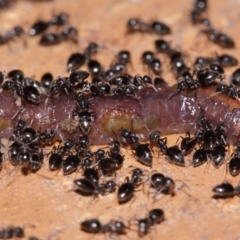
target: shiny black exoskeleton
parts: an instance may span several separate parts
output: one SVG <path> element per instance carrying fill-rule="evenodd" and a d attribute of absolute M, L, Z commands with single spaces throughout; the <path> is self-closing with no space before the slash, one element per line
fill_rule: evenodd
<path fill-rule="evenodd" d="M 165 23 L 158 21 L 153 21 L 150 25 L 151 32 L 157 35 L 161 35 L 159 36 L 170 34 L 171 32 L 170 27 L 165 24 Z"/>
<path fill-rule="evenodd" d="M 121 135 L 124 140 L 125 141 L 130 145 L 134 152 L 134 155 L 140 163 L 144 164 L 148 166 L 152 166 L 152 154 L 148 144 L 140 144 L 138 140 L 137 136 L 130 131 L 126 129 L 124 129 L 121 131 Z"/>
<path fill-rule="evenodd" d="M 229 171 L 232 176 L 237 176 L 240 172 L 240 142 L 238 141 L 234 144 L 235 148 L 233 154 L 232 153 L 233 157 L 230 159 L 229 164 Z"/>
<path fill-rule="evenodd" d="M 117 235 L 121 235 L 126 234 L 126 229 L 127 229 L 126 225 L 122 222 L 121 221 L 111 220 L 110 222 L 102 226 L 102 232 L 105 233 L 109 233 L 110 235 L 110 236 L 114 234 Z"/>
<path fill-rule="evenodd" d="M 51 152 L 49 159 L 49 168 L 51 171 L 55 171 L 60 169 L 62 166 L 63 162 L 63 158 L 66 153 L 70 153 L 71 155 L 71 149 L 73 148 L 74 144 L 72 140 L 71 139 L 67 139 L 64 143 L 64 145 L 60 147 L 61 146 L 56 147 L 54 146 L 52 151 Z M 64 166 L 67 168 L 68 170 L 68 166 Z"/>
<path fill-rule="evenodd" d="M 222 67 L 220 65 L 216 64 L 212 64 L 211 63 L 210 68 L 202 69 L 197 70 L 197 79 L 200 85 L 202 86 L 206 86 L 210 85 L 215 82 L 215 81 L 217 78 L 221 80 L 225 79 L 224 78 L 224 71 Z"/>
<path fill-rule="evenodd" d="M 49 46 L 56 45 L 65 41 L 72 41 L 73 43 L 77 43 L 78 32 L 76 28 L 72 27 L 70 27 L 63 29 L 63 30 L 60 34 L 50 33 L 46 34 L 42 36 L 39 42 L 40 45 L 45 46 Z"/>
<path fill-rule="evenodd" d="M 138 232 L 138 236 L 140 237 L 144 237 L 145 235 L 149 233 L 151 227 L 155 225 L 160 223 L 165 220 L 164 211 L 161 209 L 152 209 L 147 215 L 145 218 L 137 219 Z"/>
<path fill-rule="evenodd" d="M 0 232 L 0 239 L 10 239 L 23 238 L 25 237 L 25 233 L 23 228 L 21 227 L 9 227 L 2 229 Z"/>
<path fill-rule="evenodd" d="M 67 13 L 61 12 L 63 13 L 57 14 L 59 15 L 55 15 L 49 20 L 48 24 L 51 25 L 62 26 L 66 24 L 67 24 L 69 16 Z"/>
<path fill-rule="evenodd" d="M 159 39 L 155 41 L 155 49 L 158 51 L 156 52 L 168 54 L 170 52 L 171 48 L 168 42 L 163 39 Z"/>
<path fill-rule="evenodd" d="M 196 167 L 197 167 L 205 163 L 205 161 L 206 163 L 208 159 L 207 152 L 204 148 L 199 148 L 201 149 L 196 150 L 193 155 L 192 160 L 193 166 Z"/>
<path fill-rule="evenodd" d="M 32 168 L 34 165 L 34 171 L 39 169 L 41 167 L 43 159 L 43 153 L 41 147 L 40 148 L 39 136 L 35 130 L 33 128 L 27 127 L 25 122 L 21 120 L 20 120 L 16 123 L 13 134 L 10 139 L 11 140 L 13 141 L 9 149 L 9 155 L 11 163 L 15 166 L 15 165 L 19 165 L 23 167 L 25 169 L 33 170 Z"/>
<path fill-rule="evenodd" d="M 67 156 L 67 158 L 63 161 L 62 166 L 63 171 L 63 175 L 67 175 L 72 173 L 76 171 L 79 166 L 81 162 L 81 160 L 78 155 L 72 155 L 74 154 Z"/>
<path fill-rule="evenodd" d="M 115 75 L 127 73 L 127 67 L 130 63 L 131 65 L 131 56 L 129 51 L 123 50 L 118 53 L 113 62 L 110 66 L 110 68 L 105 74 L 106 78 L 108 79 Z"/>
<path fill-rule="evenodd" d="M 127 34 L 138 32 L 145 33 L 150 32 L 150 25 L 146 23 L 140 19 L 136 18 L 132 18 L 128 20 L 127 25 Z"/>
<path fill-rule="evenodd" d="M 69 78 L 67 77 L 58 77 L 56 80 L 52 81 L 49 90 L 49 98 L 58 96 L 62 93 L 66 93 L 64 94 L 69 95 L 69 92 L 72 92 L 74 88 L 74 87 L 69 80 Z"/>
<path fill-rule="evenodd" d="M 160 60 L 155 57 L 153 52 L 149 51 L 144 51 L 146 52 L 143 52 L 141 59 L 142 59 L 142 63 L 146 65 L 154 74 L 159 75 L 161 71 L 161 68 L 162 64 Z"/>
<path fill-rule="evenodd" d="M 93 219 L 89 220 L 86 220 L 81 223 L 81 230 L 82 230 L 89 233 L 94 233 L 94 234 L 98 233 L 102 233 L 106 234 L 108 233 L 111 237 L 114 233 L 114 235 L 119 235 L 126 234 L 126 229 L 127 229 L 126 225 L 122 222 L 121 221 L 111 220 L 109 223 L 102 225 L 98 219 Z"/>
<path fill-rule="evenodd" d="M 40 21 L 35 22 L 31 27 L 29 31 L 29 35 L 32 36 L 40 35 L 41 34 L 47 30 L 49 26 L 49 23 L 45 21 L 40 20 Z"/>
<path fill-rule="evenodd" d="M 155 131 L 150 134 L 150 140 L 152 144 L 153 145 L 157 146 L 161 151 L 167 158 L 169 162 L 179 166 L 185 166 L 185 164 L 184 157 L 182 152 L 178 147 L 177 145 L 171 147 L 167 147 L 167 138 L 160 138 L 160 133 L 159 131 Z"/>
<path fill-rule="evenodd" d="M 240 96 L 240 92 L 237 90 L 235 88 L 233 84 L 229 85 L 223 84 L 218 84 L 216 88 L 216 92 L 222 93 L 226 95 L 230 98 L 235 99 L 239 97 Z"/>
<path fill-rule="evenodd" d="M 150 181 L 151 185 L 156 191 L 155 196 L 156 196 L 160 193 L 168 194 L 172 195 L 174 194 L 175 182 L 169 177 L 167 177 L 160 173 L 155 173 L 151 175 Z"/>
<path fill-rule="evenodd" d="M 84 55 L 80 53 L 74 53 L 72 54 L 71 54 L 67 61 L 67 70 L 70 71 L 74 71 L 82 67 L 84 64 L 86 60 Z"/>
<path fill-rule="evenodd" d="M 128 178 L 130 177 L 126 177 L 126 182 L 121 185 L 118 190 L 117 197 L 118 195 L 118 201 L 121 205 L 122 204 L 127 202 L 133 197 L 135 188 L 141 184 L 142 182 L 143 173 L 141 169 L 137 168 L 133 170 L 132 173 L 131 179 Z"/>
<path fill-rule="evenodd" d="M 2 35 L 0 35 L 0 45 L 6 44 L 12 41 L 16 38 L 21 38 L 25 37 L 25 34 L 23 28 L 19 26 L 17 26 L 12 29 L 8 31 Z"/>
<path fill-rule="evenodd" d="M 96 174 L 88 173 L 87 172 L 85 178 L 81 178 L 76 180 L 74 180 L 74 184 L 76 187 L 76 192 L 86 196 L 90 196 L 97 197 L 99 194 L 104 195 L 115 192 L 117 184 L 112 180 L 109 180 L 105 182 L 98 184 L 95 183 L 98 182 Z"/>
<path fill-rule="evenodd" d="M 74 113 L 76 113 L 76 118 L 77 118 L 79 122 L 79 126 L 83 133 L 83 134 L 87 135 L 89 132 L 92 126 L 93 118 L 94 114 L 95 114 L 94 112 L 90 112 L 85 110 L 80 110 Z"/>
<path fill-rule="evenodd" d="M 181 143 L 180 148 L 184 156 L 185 156 L 191 153 L 191 152 L 194 148 L 197 142 L 197 139 L 194 137 L 192 137 L 191 139 L 190 134 L 191 133 L 187 132 L 186 137 L 181 137 L 182 139 Z"/>
<path fill-rule="evenodd" d="M 208 29 L 202 30 L 203 33 L 207 35 L 208 39 L 214 43 L 222 47 L 223 48 L 234 48 L 235 46 L 235 44 L 232 38 L 226 34 L 222 33 L 218 31 L 217 31 L 211 27 L 206 28 Z"/>
<path fill-rule="evenodd" d="M 33 104 L 39 104 L 41 100 L 41 94 L 39 88 L 39 83 L 36 81 L 30 78 L 23 78 L 23 74 L 22 72 L 18 70 L 14 70 L 14 72 L 12 71 L 8 74 L 9 76 L 9 80 L 5 81 L 2 86 L 3 90 L 8 91 L 13 91 L 15 98 L 20 98 L 25 100 Z"/>
<path fill-rule="evenodd" d="M 86 220 L 82 222 L 80 226 L 81 227 L 81 231 L 82 230 L 89 233 L 93 233 L 95 234 L 101 232 L 102 228 L 100 221 L 96 219 L 92 219 L 90 220 Z"/>
<path fill-rule="evenodd" d="M 106 82 L 97 82 L 99 83 L 91 84 L 90 89 L 92 95 L 95 96 L 106 96 L 110 94 L 111 90 L 110 84 Z"/>
<path fill-rule="evenodd" d="M 85 178 L 86 179 L 93 183 L 94 186 L 97 186 L 99 182 L 100 176 L 99 178 L 99 174 L 97 170 L 93 168 L 88 168 L 84 170 L 84 174 L 83 175 Z"/>
<path fill-rule="evenodd" d="M 214 192 L 214 196 L 212 197 L 217 198 L 230 198 L 236 196 L 240 196 L 240 188 L 239 184 L 238 186 L 234 188 L 231 184 L 227 182 L 223 182 L 223 183 L 218 185 L 214 187 L 212 191 Z"/>
<path fill-rule="evenodd" d="M 232 85 L 233 84 L 235 87 L 239 88 L 240 86 L 240 68 L 239 68 L 235 70 L 232 74 L 230 80 Z"/>
<path fill-rule="evenodd" d="M 41 82 L 41 85 L 45 90 L 47 94 L 49 90 L 52 82 L 53 80 L 53 75 L 50 73 L 46 73 L 42 75 L 40 82 Z"/>

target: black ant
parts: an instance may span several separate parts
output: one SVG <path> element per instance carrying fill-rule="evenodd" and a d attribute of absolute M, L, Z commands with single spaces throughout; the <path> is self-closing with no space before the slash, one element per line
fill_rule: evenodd
<path fill-rule="evenodd" d="M 53 80 L 53 76 L 52 74 L 47 72 L 48 73 L 43 74 L 40 81 L 41 82 L 41 86 L 44 88 L 46 93 L 48 93 L 49 90 Z"/>
<path fill-rule="evenodd" d="M 67 67 L 68 71 L 74 71 L 80 68 L 84 65 L 85 61 L 85 56 L 83 54 L 79 53 L 75 53 L 71 54 L 67 61 Z"/>
<path fill-rule="evenodd" d="M 163 53 L 168 54 L 170 52 L 171 48 L 168 42 L 163 39 L 159 39 L 154 42 L 156 51 L 159 53 Z"/>
<path fill-rule="evenodd" d="M 82 178 L 74 180 L 74 185 L 75 185 L 77 189 L 76 192 L 81 194 L 83 195 L 90 196 L 95 195 L 93 196 L 97 195 L 96 188 L 96 187 L 92 182 L 85 178 Z"/>
<path fill-rule="evenodd" d="M 54 97 L 59 96 L 59 94 L 63 92 L 67 95 L 69 95 L 69 92 L 72 92 L 74 87 L 69 80 L 69 78 L 67 77 L 58 77 L 56 80 L 52 81 L 50 86 L 49 89 L 49 97 Z"/>
<path fill-rule="evenodd" d="M 233 154 L 232 153 L 233 157 L 230 159 L 229 164 L 229 171 L 232 176 L 235 176 L 239 174 L 240 172 L 240 142 L 238 141 L 234 144 L 235 148 Z"/>
<path fill-rule="evenodd" d="M 97 82 L 99 83 L 91 84 L 90 89 L 92 95 L 97 96 L 105 96 L 109 95 L 111 91 L 111 87 L 109 83 L 105 82 Z"/>
<path fill-rule="evenodd" d="M 70 152 L 74 145 L 73 141 L 71 139 L 67 139 L 64 143 L 64 145 L 60 147 L 61 146 L 56 147 L 54 146 L 52 151 L 50 152 L 49 163 L 49 167 L 51 171 L 55 171 L 60 169 L 62 167 L 63 163 L 63 158 L 66 153 L 70 153 Z"/>
<path fill-rule="evenodd" d="M 153 21 L 150 25 L 151 32 L 157 35 L 161 35 L 159 36 L 170 34 L 171 32 L 170 28 L 165 23 L 158 21 Z"/>
<path fill-rule="evenodd" d="M 75 148 L 77 155 L 81 158 L 85 157 L 86 153 L 89 153 L 87 157 L 93 157 L 91 152 L 88 152 L 89 144 L 90 146 L 89 140 L 87 135 L 83 135 L 79 137 L 78 144 L 76 144 L 76 148 Z M 79 92 L 78 94 L 80 94 Z"/>
<path fill-rule="evenodd" d="M 53 16 L 48 23 L 50 25 L 62 26 L 66 24 L 67 24 L 69 16 L 67 13 L 62 12 L 62 13 Z"/>
<path fill-rule="evenodd" d="M 87 79 L 90 75 L 90 73 L 82 70 L 78 70 L 71 72 L 71 74 L 69 76 L 69 82 L 70 80 L 72 87 L 73 85 L 75 89 L 81 89 L 83 90 L 85 85 L 87 84 L 86 78 Z"/>
<path fill-rule="evenodd" d="M 18 98 L 26 100 L 31 103 L 34 104 L 39 104 L 41 100 L 41 94 L 38 82 L 30 78 L 23 78 L 17 72 L 15 73 L 13 73 L 13 75 L 15 74 L 15 77 L 13 76 L 3 83 L 2 88 L 6 91 L 13 91 L 14 93 L 15 98 L 18 99 Z"/>
<path fill-rule="evenodd" d="M 147 234 L 148 234 L 151 227 L 155 225 L 160 223 L 165 220 L 164 211 L 161 209 L 152 209 L 147 215 L 146 217 L 141 219 L 137 219 L 138 231 L 138 235 L 139 237 L 143 237 Z"/>
<path fill-rule="evenodd" d="M 149 51 L 144 51 L 146 52 L 143 52 L 141 59 L 142 59 L 142 63 L 148 66 L 148 68 L 152 71 L 153 71 L 154 74 L 159 75 L 161 71 L 161 68 L 162 64 L 160 60 L 156 58 L 155 57 L 153 52 Z"/>
<path fill-rule="evenodd" d="M 116 235 L 121 235 L 126 234 L 126 228 L 127 228 L 125 224 L 123 222 L 114 220 L 111 220 L 110 222 L 102 226 L 102 232 L 105 233 L 109 233 L 111 235 L 115 234 Z"/>
<path fill-rule="evenodd" d="M 173 73 L 176 79 L 181 78 L 185 72 L 189 72 L 189 69 L 186 64 L 184 60 L 183 53 L 179 51 L 172 49 L 170 49 L 166 52 L 169 58 L 170 58 L 170 62 Z"/>
<path fill-rule="evenodd" d="M 39 44 L 45 46 L 56 45 L 64 41 L 72 41 L 73 43 L 77 43 L 77 39 L 78 33 L 77 29 L 73 27 L 69 27 L 64 29 L 63 30 L 60 34 L 50 33 L 43 35 L 39 42 Z"/>
<path fill-rule="evenodd" d="M 127 202 L 133 197 L 135 188 L 141 184 L 142 183 L 142 179 L 143 173 L 141 169 L 137 168 L 133 170 L 132 173 L 131 179 L 128 178 L 130 177 L 126 177 L 126 182 L 121 185 L 118 190 L 117 197 L 118 195 L 118 201 L 121 205 L 122 204 Z"/>
<path fill-rule="evenodd" d="M 117 170 L 122 167 L 123 161 L 123 157 L 120 153 L 120 147 L 119 142 L 115 141 L 110 145 L 110 152 L 107 152 L 107 155 L 103 149 L 98 149 L 95 154 L 95 157 L 99 171 L 104 175 L 113 175 L 116 171 Z"/>
<path fill-rule="evenodd" d="M 197 139 L 194 137 L 192 137 L 191 139 L 190 134 L 187 130 L 186 137 L 181 137 L 182 139 L 181 143 L 180 148 L 184 156 L 185 156 L 191 153 L 191 152 L 195 146 L 197 142 Z"/>
<path fill-rule="evenodd" d="M 44 21 L 40 20 L 36 22 L 31 26 L 31 27 L 29 31 L 29 35 L 32 36 L 36 36 L 41 34 L 47 30 L 49 26 L 49 22 Z"/>
<path fill-rule="evenodd" d="M 238 65 L 238 60 L 233 56 L 229 54 L 223 54 L 217 57 L 217 59 L 219 64 L 224 67 L 232 67 Z"/>
<path fill-rule="evenodd" d="M 197 90 L 197 89 L 200 85 L 198 81 L 193 79 L 190 73 L 187 76 L 186 74 L 184 78 L 183 76 L 179 79 L 181 79 L 178 83 L 176 87 L 177 88 L 176 91 L 175 91 L 171 94 L 170 94 L 168 98 L 169 100 L 179 94 L 180 92 L 185 91 L 185 90 L 189 92 Z"/>
<path fill-rule="evenodd" d="M 94 186 L 97 186 L 99 182 L 100 176 L 99 178 L 99 174 L 97 170 L 93 168 L 86 168 L 84 171 L 83 176 L 92 183 L 93 183 Z"/>
<path fill-rule="evenodd" d="M 18 69 L 13 69 L 15 70 L 10 70 L 12 71 L 8 72 L 7 77 L 8 79 L 21 83 L 23 81 L 24 77 L 24 73 L 23 71 Z"/>
<path fill-rule="evenodd" d="M 110 156 L 113 160 L 115 163 L 115 167 L 116 169 L 120 169 L 122 167 L 124 159 L 124 157 L 121 153 L 120 149 L 120 145 L 119 141 L 115 141 L 117 140 L 113 141 L 112 141 L 109 147 L 110 149 Z"/>
<path fill-rule="evenodd" d="M 195 66 L 200 65 L 206 67 L 214 63 L 219 64 L 223 67 L 232 67 L 236 65 L 238 65 L 238 61 L 234 56 L 227 54 L 222 54 L 222 55 L 215 57 L 217 58 L 205 57 L 198 57 L 195 61 Z"/>
<path fill-rule="evenodd" d="M 129 144 L 134 151 L 134 155 L 140 163 L 144 164 L 148 166 L 152 166 L 152 154 L 148 144 L 140 144 L 138 140 L 138 137 L 129 130 L 125 129 L 124 128 L 121 132 L 121 135 L 124 140 Z"/>
<path fill-rule="evenodd" d="M 104 176 L 110 176 L 114 174 L 118 168 L 118 163 L 116 164 L 115 160 L 110 157 L 103 156 L 105 157 L 100 158 L 97 163 L 99 170 Z"/>
<path fill-rule="evenodd" d="M 97 53 L 98 49 L 98 44 L 94 42 L 90 42 L 88 46 L 86 48 L 84 52 L 85 62 L 88 63 L 90 61 L 91 57 Z"/>
<path fill-rule="evenodd" d="M 90 59 L 87 64 L 88 68 L 90 72 L 93 77 L 101 77 L 103 75 L 104 71 L 103 72 L 103 67 L 100 62 L 96 60 Z"/>
<path fill-rule="evenodd" d="M 63 161 L 62 166 L 63 171 L 63 175 L 67 175 L 72 173 L 77 170 L 77 169 L 81 162 L 81 160 L 78 155 L 70 154 L 72 155 L 67 156 L 67 158 Z"/>
<path fill-rule="evenodd" d="M 226 150 L 224 145 L 219 143 L 216 143 L 216 144 L 212 150 L 207 152 L 209 157 L 212 161 L 212 163 L 215 168 L 219 168 L 223 163 L 227 156 L 226 155 Z"/>
<path fill-rule="evenodd" d="M 231 79 L 231 84 L 232 84 L 238 88 L 240 87 L 240 68 L 236 69 L 232 74 L 231 77 L 230 81 Z"/>
<path fill-rule="evenodd" d="M 15 238 L 13 239 L 20 238 L 24 238 L 25 236 L 24 229 L 21 227 L 8 227 L 6 228 L 1 230 L 0 233 L 0 239 L 8 239 Z"/>
<path fill-rule="evenodd" d="M 198 24 L 203 22 L 202 14 L 207 10 L 207 5 L 208 7 L 207 0 L 196 0 L 194 3 L 194 7 L 190 14 L 192 23 L 194 24 Z"/>
<path fill-rule="evenodd" d="M 13 165 L 19 165 L 21 164 L 23 168 L 30 169 L 33 164 L 36 169 L 39 163 L 41 165 L 43 158 L 43 154 L 41 149 L 40 151 L 39 138 L 39 137 L 36 132 L 33 128 L 27 127 L 25 122 L 21 120 L 20 120 L 16 123 L 15 127 L 14 132 L 10 140 L 14 140 L 9 149 L 9 152 L 10 160 Z"/>
<path fill-rule="evenodd" d="M 99 220 L 97 219 L 93 219 L 89 220 L 86 220 L 82 222 L 81 223 L 81 230 L 82 230 L 89 233 L 95 233 L 93 234 L 99 233 L 101 232 L 102 226 Z"/>
<path fill-rule="evenodd" d="M 196 150 L 193 155 L 192 160 L 194 168 L 195 167 L 197 167 L 205 163 L 206 161 L 207 163 L 208 158 L 207 151 L 203 148 L 199 148 L 201 149 Z"/>
<path fill-rule="evenodd" d="M 107 78 L 111 77 L 108 75 L 112 75 L 113 76 L 119 74 L 126 73 L 127 71 L 127 65 L 130 64 L 131 64 L 131 56 L 129 51 L 123 50 L 117 54 L 116 58 L 112 64 L 111 63 L 110 68 L 105 75 L 107 75 Z"/>
<path fill-rule="evenodd" d="M 55 135 L 55 134 L 54 130 L 45 130 L 44 132 L 40 131 L 38 131 L 39 143 L 42 146 L 47 145 L 51 145 L 54 139 Z"/>
<path fill-rule="evenodd" d="M 98 219 L 93 219 L 89 220 L 86 220 L 81 223 L 81 230 L 82 230 L 89 233 L 95 233 L 93 234 L 100 233 L 109 233 L 111 236 L 112 234 L 119 235 L 126 234 L 126 228 L 127 228 L 123 222 L 119 221 L 111 220 L 109 223 L 102 225 Z"/>
<path fill-rule="evenodd" d="M 109 180 L 104 183 L 100 183 L 97 187 L 97 192 L 104 196 L 105 195 L 109 193 L 112 193 L 116 191 L 117 184 L 116 184 L 114 180 Z"/>
<path fill-rule="evenodd" d="M 182 152 L 178 147 L 177 145 L 171 147 L 167 147 L 167 138 L 160 138 L 161 133 L 159 131 L 155 131 L 151 133 L 149 137 L 150 139 L 151 144 L 157 146 L 163 153 L 166 156 L 170 163 L 172 163 L 179 166 L 185 166 L 185 164 L 184 157 Z"/>
<path fill-rule="evenodd" d="M 48 21 L 44 21 L 40 20 L 34 23 L 31 27 L 29 31 L 29 35 L 32 36 L 36 36 L 41 34 L 47 30 L 51 25 L 61 26 L 66 24 L 68 20 L 69 16 L 67 13 L 61 13 L 59 14 L 54 16 Z"/>
<path fill-rule="evenodd" d="M 225 94 L 226 95 L 230 98 L 235 99 L 240 97 L 240 92 L 234 88 L 236 87 L 233 86 L 233 84 L 229 85 L 229 86 L 225 84 L 218 84 L 216 88 L 216 92 Z"/>
<path fill-rule="evenodd" d="M 194 7 L 194 9 L 200 12 L 203 12 L 207 10 L 208 5 L 207 0 L 195 0 Z"/>
<path fill-rule="evenodd" d="M 93 116 L 96 114 L 93 112 L 89 112 L 89 111 L 85 109 L 81 109 L 78 107 L 82 105 L 79 103 L 84 103 L 82 102 L 87 100 L 85 100 L 85 96 L 84 96 L 78 99 L 78 103 L 76 105 L 76 109 L 74 111 L 74 116 L 79 122 L 79 126 L 82 131 L 84 135 L 88 134 L 91 128 L 93 121 Z M 85 101 L 85 107 L 87 103 Z"/>
<path fill-rule="evenodd" d="M 218 45 L 222 47 L 223 48 L 234 48 L 235 46 L 235 44 L 232 38 L 226 34 L 222 33 L 218 31 L 217 31 L 210 26 L 208 26 L 208 28 L 204 30 L 202 30 L 202 34 L 203 33 L 207 35 L 209 40 Z"/>
<path fill-rule="evenodd" d="M 171 32 L 170 28 L 164 23 L 159 21 L 154 21 L 150 23 L 147 23 L 137 18 L 131 18 L 127 23 L 127 34 L 137 32 L 148 33 L 152 33 L 158 35 L 163 35 L 170 34 Z"/>
<path fill-rule="evenodd" d="M 218 63 L 217 59 L 212 57 L 197 57 L 194 64 L 195 67 L 201 66 L 203 67 L 207 67 L 211 64 L 216 63 Z"/>
<path fill-rule="evenodd" d="M 217 78 L 221 80 L 221 81 L 225 78 L 224 71 L 223 67 L 218 64 L 214 63 L 212 64 L 211 64 L 209 68 L 201 69 L 197 69 L 197 74 L 196 72 L 197 79 L 198 81 L 201 86 L 208 86 L 215 82 L 215 81 Z"/>
<path fill-rule="evenodd" d="M 1 35 L 0 36 L 0 45 L 2 45 L 11 42 L 9 41 L 13 41 L 16 38 L 21 37 L 21 38 L 25 36 L 24 30 L 19 26 L 17 26 L 12 29 L 6 32 L 5 34 Z"/>
<path fill-rule="evenodd" d="M 108 194 L 109 193 L 115 192 L 117 184 L 112 180 L 109 180 L 104 183 L 98 184 L 96 186 L 96 176 L 95 174 L 93 175 L 88 175 L 84 177 L 86 178 L 82 178 L 74 180 L 74 185 L 75 185 L 77 189 L 74 191 L 83 195 L 97 197 L 99 194 L 104 195 Z"/>
<path fill-rule="evenodd" d="M 136 18 L 132 18 L 128 20 L 127 25 L 127 34 L 138 32 L 147 33 L 145 32 L 150 32 L 150 28 L 149 24 L 148 24 L 144 22 L 140 19 Z"/>
<path fill-rule="evenodd" d="M 237 195 L 238 196 L 240 196 L 240 188 L 239 184 L 238 186 L 234 188 L 231 183 L 226 182 L 222 182 L 224 183 L 220 184 L 213 188 L 214 196 L 212 197 L 217 198 L 229 198 L 233 197 Z"/>
<path fill-rule="evenodd" d="M 173 196 L 174 194 L 175 182 L 169 177 L 167 177 L 160 173 L 155 173 L 151 175 L 150 181 L 151 185 L 156 191 L 156 192 L 155 196 L 159 194 L 160 193 L 169 194 Z"/>

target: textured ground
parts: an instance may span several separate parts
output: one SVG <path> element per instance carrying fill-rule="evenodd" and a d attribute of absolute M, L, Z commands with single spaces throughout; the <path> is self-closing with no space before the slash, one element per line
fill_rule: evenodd
<path fill-rule="evenodd" d="M 134 202 L 118 206 L 117 200 L 114 194 L 94 200 L 78 195 L 71 191 L 73 180 L 82 174 L 78 173 L 64 178 L 61 173 L 52 174 L 45 164 L 39 173 L 26 176 L 17 168 L 9 175 L 4 168 L 1 173 L 0 190 L 0 212 L 1 226 L 16 225 L 26 226 L 26 236 L 34 235 L 42 239 L 101 239 L 106 239 L 104 235 L 91 236 L 80 231 L 79 224 L 83 219 L 99 217 L 102 222 L 106 222 L 112 219 L 121 219 L 126 222 L 135 218 L 144 217 L 149 209 L 156 207 L 164 209 L 166 216 L 166 221 L 152 230 L 146 238 L 153 239 L 159 238 L 164 239 L 240 239 L 239 227 L 240 199 L 236 197 L 228 201 L 212 199 L 211 189 L 217 184 L 221 183 L 225 177 L 225 165 L 217 170 L 210 165 L 208 169 L 204 166 L 194 169 L 193 167 L 181 168 L 168 164 L 164 158 L 156 154 L 154 158 L 154 169 L 163 173 L 173 178 L 179 187 L 187 185 L 176 192 L 176 197 L 164 196 L 154 203 L 151 197 L 147 195 L 148 187 L 146 183 L 143 191 L 136 192 L 137 197 Z M 49 19 L 52 14 L 64 11 L 71 15 L 70 23 L 79 29 L 79 46 L 65 43 L 52 47 L 39 47 L 37 38 L 27 38 L 27 46 L 20 40 L 5 46 L 0 46 L 0 69 L 7 72 L 12 69 L 20 68 L 29 76 L 34 76 L 38 80 L 44 72 L 51 71 L 55 77 L 67 75 L 66 62 L 71 53 L 84 50 L 90 40 L 100 43 L 99 54 L 95 57 L 106 66 L 110 64 L 115 54 L 122 49 L 131 50 L 133 57 L 133 66 L 131 73 L 146 73 L 139 61 L 141 53 L 145 50 L 154 50 L 153 41 L 158 38 L 149 34 L 125 36 L 125 23 L 131 17 L 141 17 L 145 20 L 157 19 L 162 20 L 171 26 L 173 34 L 164 38 L 171 41 L 172 46 L 177 47 L 183 51 L 189 64 L 200 54 L 213 56 L 225 52 L 238 56 L 240 52 L 239 40 L 240 0 L 222 1 L 209 0 L 209 10 L 208 14 L 214 25 L 234 38 L 236 42 L 236 49 L 225 51 L 206 41 L 205 37 L 199 34 L 199 28 L 193 27 L 189 21 L 188 17 L 192 4 L 191 0 L 186 1 L 182 0 L 177 1 L 155 0 L 148 1 L 134 0 L 109 0 L 105 1 L 83 0 L 78 1 L 56 0 L 52 2 L 34 3 L 26 1 L 19 1 L 9 9 L 0 13 L 0 33 L 18 24 L 23 26 L 26 31 L 37 18 Z M 125 157 L 125 165 L 119 174 L 118 181 L 123 180 L 126 173 L 131 172 L 129 166 L 143 167 L 134 160 L 130 151 L 123 150 Z M 174 83 L 174 78 L 169 71 L 170 67 L 165 59 L 160 56 L 164 64 L 163 77 L 170 83 Z M 127 235 L 119 239 L 137 239 L 136 228 L 133 224 Z M 239 177 L 233 178 L 227 175 L 227 179 L 235 185 L 239 182 Z M 168 141 L 170 146 L 177 141 L 178 136 L 171 136 Z M 13 168 L 6 164 L 9 173 Z M 227 75 L 234 70 L 229 68 Z M 32 223 L 36 227 L 27 227 Z"/>

